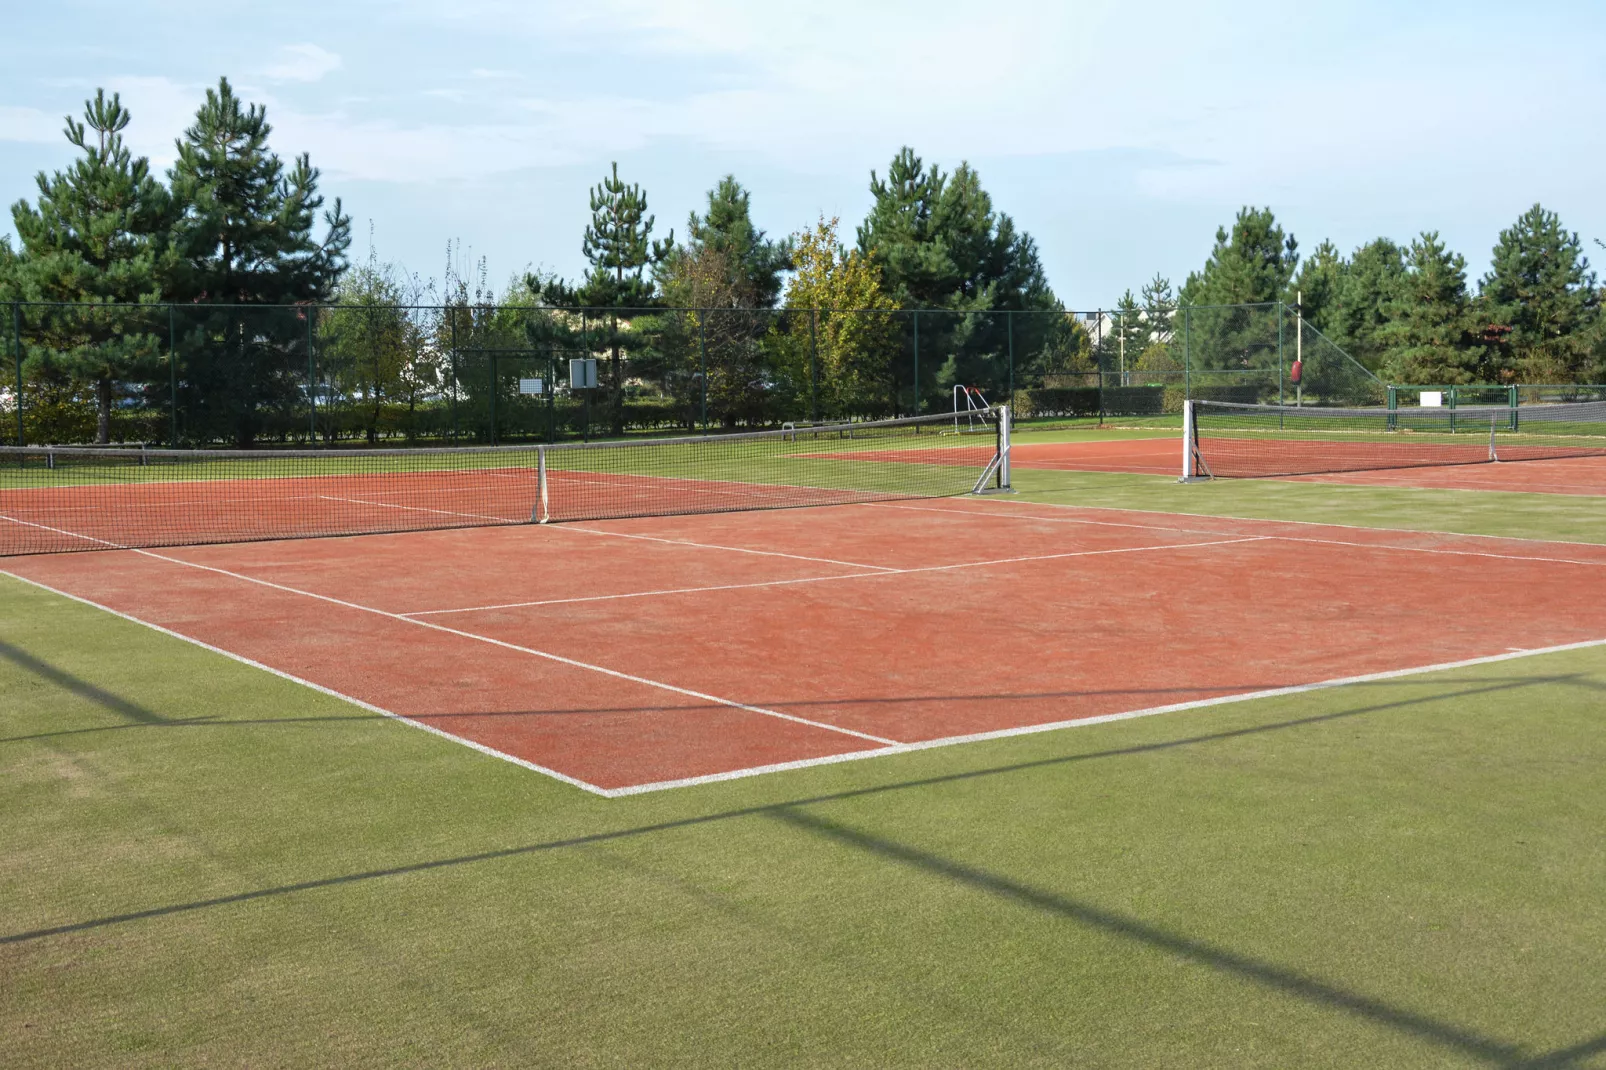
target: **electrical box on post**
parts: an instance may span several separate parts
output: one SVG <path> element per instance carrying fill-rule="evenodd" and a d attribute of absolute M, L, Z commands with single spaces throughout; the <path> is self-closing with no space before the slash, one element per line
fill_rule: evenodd
<path fill-rule="evenodd" d="M 569 361 L 571 385 L 571 389 L 591 389 L 597 387 L 597 361 L 593 358 L 576 358 Z"/>

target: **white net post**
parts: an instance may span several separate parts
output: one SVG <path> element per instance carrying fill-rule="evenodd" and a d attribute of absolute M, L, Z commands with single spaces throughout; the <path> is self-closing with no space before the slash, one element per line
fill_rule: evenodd
<path fill-rule="evenodd" d="M 1183 416 L 1182 459 L 1182 482 L 1190 482 L 1194 477 L 1194 423 L 1195 419 L 1194 402 L 1189 399 L 1184 401 Z"/>
<path fill-rule="evenodd" d="M 532 522 L 539 523 L 546 523 L 550 517 L 546 450 L 544 446 L 537 446 L 537 457 L 538 498 L 532 517 Z"/>
<path fill-rule="evenodd" d="M 998 470 L 998 485 L 1000 490 L 1011 490 L 1010 455 L 1012 428 L 1011 414 L 1009 405 L 1000 406 L 998 415 L 997 426 L 999 465 Z"/>

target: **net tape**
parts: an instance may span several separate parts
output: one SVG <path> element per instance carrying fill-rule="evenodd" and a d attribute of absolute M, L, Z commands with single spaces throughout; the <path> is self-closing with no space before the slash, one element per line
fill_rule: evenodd
<path fill-rule="evenodd" d="M 1269 477 L 1461 464 L 1606 456 L 1606 401 L 1526 406 L 1482 406 L 1399 408 L 1312 408 L 1195 401 L 1190 452 L 1194 467 L 1189 476 Z"/>
<path fill-rule="evenodd" d="M 0 447 L 0 555 L 75 550 L 146 547 L 579 520 L 782 508 L 956 495 L 971 491 L 1000 450 L 1002 432 L 954 437 L 951 415 L 794 427 L 702 437 L 589 443 L 373 450 L 187 450 L 75 447 Z"/>

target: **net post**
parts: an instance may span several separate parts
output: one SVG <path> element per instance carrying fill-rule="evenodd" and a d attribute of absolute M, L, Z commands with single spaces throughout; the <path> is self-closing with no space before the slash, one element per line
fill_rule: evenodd
<path fill-rule="evenodd" d="M 1176 480 L 1181 484 L 1191 484 L 1199 477 L 1193 462 L 1198 454 L 1196 446 L 1198 439 L 1198 414 L 1193 408 L 1193 398 L 1183 398 L 1182 403 L 1182 479 Z"/>
<path fill-rule="evenodd" d="M 1182 473 L 1180 482 L 1191 482 L 1194 476 L 1193 461 L 1194 450 L 1193 446 L 1195 417 L 1194 404 L 1191 398 L 1185 398 L 1183 408 L 1182 465 Z"/>
<path fill-rule="evenodd" d="M 538 498 L 532 518 L 532 522 L 542 524 L 548 522 L 550 515 L 546 450 L 545 446 L 537 446 Z"/>
<path fill-rule="evenodd" d="M 1489 449 L 1489 461 L 1497 463 L 1500 459 L 1498 456 L 1496 442 L 1496 434 L 1498 419 L 1497 414 L 1491 413 L 1490 420 Z"/>
<path fill-rule="evenodd" d="M 1002 491 L 1011 490 L 1010 454 L 1012 434 L 1012 421 L 1010 405 L 1006 404 L 1000 407 L 996 423 L 997 449 L 999 460 L 997 475 L 997 488 Z"/>

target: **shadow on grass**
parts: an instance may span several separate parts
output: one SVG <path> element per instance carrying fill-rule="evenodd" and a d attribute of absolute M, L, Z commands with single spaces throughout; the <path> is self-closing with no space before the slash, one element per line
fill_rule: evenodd
<path fill-rule="evenodd" d="M 751 704 L 782 712 L 869 706 L 890 707 L 930 702 L 1007 704 L 1014 702 L 1058 701 L 1123 696 L 1138 700 L 1194 701 L 1274 690 L 1290 685 L 1282 682 L 1203 687 L 1097 689 L 998 694 L 936 694 L 867 698 L 769 701 L 760 698 Z M 386 715 L 359 711 L 340 714 L 259 718 L 164 718 L 67 674 L 0 641 L 0 655 L 78 694 L 89 697 L 121 713 L 123 707 L 143 713 L 132 722 L 1 737 L 0 746 L 5 744 L 148 727 L 218 727 L 315 724 L 390 720 Z M 671 707 L 666 705 L 446 712 L 407 715 L 434 726 L 458 720 L 540 717 L 576 717 L 656 712 L 668 709 L 685 712 L 727 710 L 723 704 L 691 703 Z M 1370 686 L 1441 686 L 1439 681 L 1404 678 L 1384 681 L 1362 681 L 1344 686 L 1359 688 Z M 1537 682 L 1562 682 L 1606 691 L 1606 684 L 1599 684 L 1577 673 L 1562 677 L 1547 677 Z M 1089 711 L 1086 716 L 1096 716 L 1129 711 Z M 1059 711 L 1050 721 L 1074 719 Z M 1511 678 L 1518 682 L 1535 678 Z M 1023 722 L 1025 728 L 1036 722 Z"/>
<path fill-rule="evenodd" d="M 1150 923 L 1063 894 L 1035 888 L 1000 875 L 806 813 L 794 807 L 776 807 L 768 816 L 833 842 L 1021 906 L 1063 918 L 1131 942 L 1138 943 L 1219 972 L 1230 974 L 1289 996 L 1353 1014 L 1373 1022 L 1489 1062 L 1509 1065 L 1522 1057 L 1520 1048 L 1316 979 L 1287 968 L 1197 940 Z"/>
<path fill-rule="evenodd" d="M 132 727 L 169 726 L 198 723 L 193 720 L 173 720 L 146 708 L 57 667 L 15 646 L 0 640 L 0 658 L 17 666 L 80 698 L 87 700 L 125 719 L 125 723 L 110 727 L 121 728 Z M 75 734 L 80 731 L 95 731 L 104 729 L 82 729 L 58 734 Z M 16 738 L 42 738 L 36 736 Z"/>
<path fill-rule="evenodd" d="M 1497 1066 L 1541 1068 L 1566 1067 L 1606 1050 L 1606 1035 L 1537 1056 L 1525 1055 L 1521 1048 L 1237 952 L 1215 946 L 1111 910 L 1029 885 L 803 812 L 802 807 L 1071 764 L 1166 751 L 1307 726 L 1435 702 L 1551 684 L 1601 687 L 1593 681 L 1568 674 L 1495 680 L 1479 686 L 1356 707 L 1308 717 L 1105 750 L 1016 763 L 873 786 L 555 840 L 333 876 L 124 913 L 0 936 L 0 944 L 17 944 L 118 925 L 329 888 L 638 837 L 748 817 L 767 817 L 841 844 L 969 886 L 985 894 L 1056 915 L 1320 1005 L 1343 1011 Z"/>

